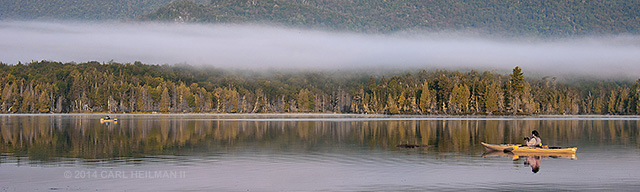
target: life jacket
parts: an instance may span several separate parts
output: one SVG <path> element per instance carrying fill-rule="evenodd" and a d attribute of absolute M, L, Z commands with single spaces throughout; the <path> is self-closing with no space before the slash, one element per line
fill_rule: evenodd
<path fill-rule="evenodd" d="M 534 147 L 542 147 L 541 139 L 538 137 L 536 137 L 535 135 L 531 137 L 527 142 L 527 146 Z"/>

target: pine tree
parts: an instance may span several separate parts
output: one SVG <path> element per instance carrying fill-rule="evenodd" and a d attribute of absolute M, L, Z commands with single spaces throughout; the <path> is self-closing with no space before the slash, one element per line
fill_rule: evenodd
<path fill-rule="evenodd" d="M 4 104 L 5 106 L 4 101 L 5 101 L 4 96 L 5 93 L 1 84 L 0 85 L 0 113 L 4 112 L 5 111 Z M 0 77 L 0 83 L 2 79 Z"/>
<path fill-rule="evenodd" d="M 314 98 L 311 92 L 307 89 L 301 89 L 297 96 L 297 100 L 298 108 L 301 112 L 308 112 L 314 109 L 315 107 L 315 103 Z"/>
<path fill-rule="evenodd" d="M 113 96 L 110 95 L 108 98 L 107 105 L 107 109 L 109 113 L 114 112 L 118 110 L 117 100 L 116 102 L 114 98 L 113 100 Z"/>
<path fill-rule="evenodd" d="M 230 106 L 232 107 L 230 111 L 232 113 L 237 113 L 239 109 L 239 96 L 237 91 L 235 90 L 229 90 L 229 98 Z"/>
<path fill-rule="evenodd" d="M 38 100 L 36 107 L 37 107 L 38 112 L 42 113 L 46 113 L 50 111 L 50 100 L 48 92 L 45 90 L 43 90 L 40 94 Z"/>
<path fill-rule="evenodd" d="M 534 113 L 538 108 L 537 105 L 534 100 L 531 91 L 530 84 L 527 82 L 525 82 L 524 85 L 523 92 L 521 96 L 523 107 L 522 107 L 524 112 L 530 114 Z"/>
<path fill-rule="evenodd" d="M 454 85 L 453 90 L 452 88 L 451 95 L 449 101 L 449 105 L 451 110 L 455 113 L 465 112 L 467 111 L 469 106 L 470 94 L 468 86 L 467 87 L 464 83 L 459 85 Z"/>
<path fill-rule="evenodd" d="M 635 98 L 635 114 L 640 115 L 640 79 L 638 79 L 635 84 L 634 88 Z"/>
<path fill-rule="evenodd" d="M 422 87 L 422 92 L 420 96 L 420 102 L 419 106 L 421 111 L 424 113 L 431 113 L 432 100 L 433 100 L 432 96 L 431 95 L 431 90 L 429 89 L 428 82 L 425 80 Z"/>
<path fill-rule="evenodd" d="M 147 97 L 147 91 L 145 86 L 138 86 L 140 87 L 136 87 L 136 94 L 135 99 L 136 97 L 135 106 L 135 110 L 141 112 L 146 111 L 145 105 Z"/>
<path fill-rule="evenodd" d="M 636 95 L 635 96 L 632 103 L 631 104 L 635 109 L 635 114 L 640 115 L 640 79 L 638 79 L 634 85 L 633 88 L 632 95 Z M 635 106 L 634 104 L 635 102 Z"/>
<path fill-rule="evenodd" d="M 607 110 L 608 114 L 615 114 L 616 112 L 616 97 L 617 99 L 616 92 L 613 90 L 612 89 L 609 97 L 609 101 L 607 106 Z"/>
<path fill-rule="evenodd" d="M 636 97 L 636 101 L 635 99 L 636 105 L 636 115 L 640 115 L 640 94 L 637 94 Z"/>
<path fill-rule="evenodd" d="M 365 91 L 370 94 L 371 94 L 376 91 L 376 87 L 377 87 L 375 79 L 372 77 L 370 77 L 369 82 L 368 80 L 367 86 Z"/>
<path fill-rule="evenodd" d="M 400 112 L 402 112 L 406 110 L 407 99 L 406 98 L 406 93 L 404 90 L 400 93 L 402 94 L 398 97 L 398 108 Z"/>
<path fill-rule="evenodd" d="M 460 106 L 462 111 L 465 112 L 466 112 L 469 110 L 469 106 L 471 97 L 470 89 L 469 88 L 466 84 L 462 84 L 462 86 L 459 86 L 458 89 L 458 101 L 457 101 Z"/>
<path fill-rule="evenodd" d="M 195 94 L 194 95 L 194 103 L 195 107 L 194 111 L 200 113 L 205 111 L 207 107 L 205 105 L 205 101 L 204 97 L 200 91 L 199 91 Z M 197 87 L 196 89 L 198 89 Z"/>
<path fill-rule="evenodd" d="M 490 84 L 490 85 L 486 87 L 485 96 L 485 108 L 486 112 L 490 114 L 498 110 L 499 109 L 498 102 L 498 95 L 501 91 L 497 84 L 495 82 Z"/>
<path fill-rule="evenodd" d="M 1 104 L 2 112 L 8 111 L 11 106 L 11 104 L 10 104 L 13 99 L 12 100 L 13 94 L 13 88 L 15 85 L 16 84 L 10 85 L 9 86 L 9 82 L 7 82 L 4 87 L 1 97 L 0 97 L 2 101 L 1 100 Z"/>
<path fill-rule="evenodd" d="M 510 75 L 511 77 L 511 83 L 512 91 L 515 93 L 519 93 L 521 94 L 524 90 L 525 83 L 523 73 L 520 67 L 518 66 L 516 66 L 513 70 L 512 74 Z"/>
<path fill-rule="evenodd" d="M 593 113 L 598 114 L 602 114 L 603 105 L 603 101 L 601 97 L 596 97 L 598 98 L 595 98 L 593 102 L 594 102 L 593 107 Z"/>
<path fill-rule="evenodd" d="M 161 112 L 169 112 L 170 102 L 170 100 L 168 88 L 164 87 L 163 88 L 161 95 L 161 98 L 159 103 L 159 107 Z"/>
<path fill-rule="evenodd" d="M 175 106 L 177 111 L 182 112 L 190 112 L 191 110 L 190 106 L 189 105 L 188 98 L 191 94 L 191 92 L 187 86 L 182 82 L 181 82 L 179 86 L 175 89 L 177 89 L 176 94 L 177 103 Z"/>
<path fill-rule="evenodd" d="M 629 112 L 629 108 L 628 105 L 630 96 L 629 93 L 628 89 L 624 88 L 620 91 L 618 98 L 618 99 L 616 102 L 616 108 L 615 108 L 619 115 L 620 114 L 626 114 Z"/>
<path fill-rule="evenodd" d="M 511 90 L 510 94 L 511 98 L 509 99 L 512 112 L 515 114 L 521 110 L 522 98 L 521 96 L 523 95 L 525 83 L 523 74 L 521 68 L 517 65 L 513 70 L 512 74 L 510 75 L 511 77 L 511 83 L 510 81 Z"/>
<path fill-rule="evenodd" d="M 390 95 L 389 94 L 387 101 L 387 106 L 389 114 L 399 114 L 400 112 L 398 108 L 397 103 L 394 98 Z"/>

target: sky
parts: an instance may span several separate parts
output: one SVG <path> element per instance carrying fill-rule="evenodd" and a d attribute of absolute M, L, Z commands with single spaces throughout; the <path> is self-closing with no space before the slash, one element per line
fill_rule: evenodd
<path fill-rule="evenodd" d="M 185 63 L 197 66 L 211 66 L 224 69 L 272 70 L 285 69 L 321 70 L 408 69 L 440 69 L 451 70 L 468 69 L 508 71 L 518 65 L 527 73 L 554 76 L 580 75 L 607 78 L 625 77 L 637 79 L 640 75 L 640 37 L 629 35 L 543 39 L 539 38 L 503 38 L 466 34 L 462 32 L 419 32 L 388 34 L 365 34 L 298 29 L 262 25 L 198 24 L 118 22 L 98 22 L 90 23 L 68 22 L 8 21 L 0 21 L 0 62 L 12 64 L 43 60 L 66 62 L 84 62 L 89 61 L 130 63 L 140 61 L 146 64 L 172 64 Z"/>

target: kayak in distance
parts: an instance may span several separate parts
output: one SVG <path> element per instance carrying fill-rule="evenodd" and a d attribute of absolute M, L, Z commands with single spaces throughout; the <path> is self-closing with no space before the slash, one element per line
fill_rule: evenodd
<path fill-rule="evenodd" d="M 100 123 L 117 123 L 118 119 L 116 118 L 112 118 L 108 116 L 107 116 L 105 117 L 104 117 L 100 119 Z"/>

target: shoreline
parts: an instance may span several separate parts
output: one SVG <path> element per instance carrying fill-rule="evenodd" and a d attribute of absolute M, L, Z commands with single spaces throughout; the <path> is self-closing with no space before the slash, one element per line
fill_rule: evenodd
<path fill-rule="evenodd" d="M 261 118 L 267 118 L 272 117 L 276 119 L 283 118 L 329 118 L 342 119 L 346 118 L 369 119 L 379 118 L 390 119 L 423 119 L 427 120 L 432 119 L 493 119 L 497 120 L 502 119 L 588 119 L 636 119 L 640 120 L 640 115 L 398 115 L 376 114 L 359 114 L 337 113 L 13 113 L 11 114 L 0 114 L 0 116 L 68 116 L 105 116 L 107 115 L 115 117 L 124 116 L 168 116 L 183 117 L 187 116 L 212 117 L 245 117 L 247 120 Z"/>

